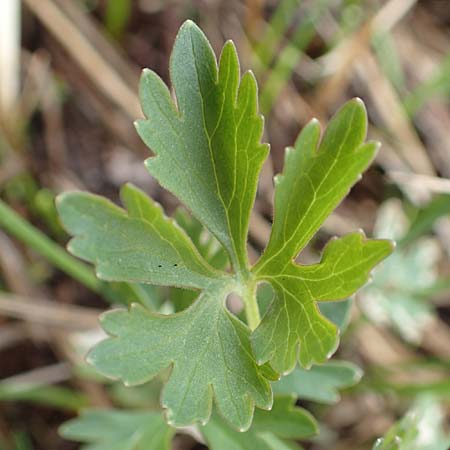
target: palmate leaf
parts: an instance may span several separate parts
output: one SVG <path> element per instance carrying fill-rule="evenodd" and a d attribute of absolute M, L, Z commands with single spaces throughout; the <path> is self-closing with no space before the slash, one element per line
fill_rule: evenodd
<path fill-rule="evenodd" d="M 377 148 L 375 143 L 363 143 L 366 132 L 366 114 L 362 101 L 352 100 L 333 118 L 320 145 L 318 123 L 312 122 L 301 134 L 294 149 L 288 152 L 284 174 L 277 180 L 273 231 L 267 249 L 255 267 L 249 267 L 246 249 L 249 215 L 255 196 L 258 174 L 269 147 L 260 143 L 263 122 L 257 111 L 257 90 L 254 78 L 248 71 L 240 80 L 239 66 L 234 46 L 229 42 L 224 46 L 218 67 L 209 43 L 199 28 L 189 20 L 180 29 L 171 58 L 171 77 L 177 102 L 172 100 L 168 89 L 158 76 L 149 70 L 143 72 L 140 91 L 145 118 L 136 124 L 139 134 L 156 155 L 147 161 L 148 170 L 163 186 L 175 194 L 226 250 L 231 264 L 230 272 L 209 260 L 196 234 L 187 233 L 172 220 L 165 217 L 159 207 L 139 190 L 129 185 L 122 191 L 124 210 L 101 198 L 84 193 L 63 194 L 58 201 L 58 209 L 65 227 L 74 237 L 69 245 L 70 252 L 96 265 L 98 277 L 111 281 L 139 282 L 191 289 L 197 297 L 187 309 L 172 315 L 162 315 L 139 306 L 106 314 L 101 322 L 110 337 L 94 348 L 88 358 L 102 373 L 130 384 L 144 383 L 166 368 L 170 373 L 161 398 L 168 421 L 175 426 L 208 421 L 213 402 L 219 412 L 235 429 L 247 430 L 251 423 L 254 406 L 269 409 L 272 403 L 271 381 L 293 368 L 298 357 L 304 367 L 325 360 L 337 347 L 338 335 L 336 327 L 321 315 L 316 302 L 344 299 L 365 283 L 373 266 L 392 251 L 390 242 L 366 240 L 360 232 L 330 242 L 326 248 L 321 262 L 311 266 L 297 265 L 293 260 L 369 164 Z M 276 294 L 259 325 L 256 285 L 261 282 L 270 283 Z M 248 326 L 225 308 L 226 297 L 233 292 L 243 299 Z"/>
<path fill-rule="evenodd" d="M 149 312 L 136 303 L 130 311 L 118 310 L 106 313 L 102 318 L 101 323 L 105 331 L 113 337 L 98 344 L 88 355 L 88 360 L 104 375 L 121 379 L 128 385 L 140 384 L 149 380 L 163 369 L 173 365 L 172 373 L 163 391 L 162 402 L 168 422 L 175 426 L 184 426 L 197 421 L 207 423 L 211 412 L 213 392 L 219 410 L 235 428 L 246 429 L 250 426 L 255 404 L 261 408 L 268 409 L 272 403 L 272 395 L 269 383 L 253 358 L 248 338 L 249 329 L 223 307 L 224 295 L 227 291 L 227 286 L 215 285 L 211 292 L 205 293 L 188 309 L 175 315 L 163 316 Z M 269 368 L 264 368 L 266 377 L 271 375 Z"/>
<path fill-rule="evenodd" d="M 60 429 L 60 433 L 64 438 L 85 443 L 81 450 L 170 450 L 170 443 L 175 430 L 166 424 L 162 414 L 157 412 L 150 412 L 103 410 L 84 410 L 79 417 L 65 423 Z"/>
<path fill-rule="evenodd" d="M 77 235 L 68 246 L 76 255 L 96 263 L 98 276 L 111 280 L 134 280 L 204 289 L 197 302 L 189 309 L 177 315 L 167 316 L 151 313 L 135 303 L 130 311 L 120 310 L 107 313 L 102 319 L 102 326 L 113 338 L 102 342 L 90 353 L 88 360 L 104 375 L 121 379 L 128 385 L 143 383 L 171 365 L 173 369 L 162 399 L 168 421 L 175 426 L 184 426 L 196 421 L 205 422 L 209 419 L 214 392 L 218 408 L 236 428 L 245 429 L 250 426 L 255 404 L 262 408 L 271 408 L 272 396 L 269 382 L 263 375 L 269 376 L 271 371 L 256 364 L 250 346 L 248 328 L 226 310 L 224 304 L 227 294 L 234 289 L 235 282 L 226 274 L 215 271 L 202 259 L 183 230 L 162 215 L 160 208 L 136 188 L 128 185 L 122 190 L 122 199 L 128 209 L 128 214 L 105 199 L 85 193 L 65 193 L 58 202 L 59 211 L 68 230 Z"/>

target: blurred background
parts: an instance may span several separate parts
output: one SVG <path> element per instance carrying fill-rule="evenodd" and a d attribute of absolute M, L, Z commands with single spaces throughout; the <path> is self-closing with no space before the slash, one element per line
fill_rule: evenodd
<path fill-rule="evenodd" d="M 300 397 L 299 403 L 309 409 L 321 422 L 321 434 L 303 447 L 316 450 L 371 449 L 374 441 L 393 426 L 405 428 L 405 421 L 394 424 L 412 407 L 423 422 L 422 446 L 385 448 L 412 450 L 445 450 L 449 446 L 450 384 L 450 0 L 185 0 L 1 0 L 0 5 L 0 450 L 74 450 L 80 445 L 60 438 L 57 428 L 84 406 L 142 406 L 142 394 L 99 378 L 84 365 L 83 354 L 98 339 L 97 316 L 117 298 L 117 292 L 96 281 L 92 271 L 63 250 L 68 238 L 58 222 L 54 206 L 55 195 L 69 189 L 85 189 L 118 200 L 119 186 L 130 180 L 159 201 L 170 215 L 177 208 L 177 200 L 161 188 L 144 169 L 143 160 L 151 154 L 135 133 L 133 121 L 141 116 L 136 89 L 141 68 L 150 67 L 169 83 L 168 61 L 178 27 L 188 17 L 198 22 L 218 54 L 226 38 L 235 40 L 243 70 L 252 68 L 260 86 L 260 110 L 266 117 L 265 141 L 271 143 L 271 155 L 263 170 L 250 230 L 249 251 L 255 260 L 268 241 L 272 211 L 273 175 L 282 170 L 284 148 L 293 143 L 300 129 L 314 116 L 324 124 L 343 102 L 355 96 L 363 98 L 369 113 L 369 137 L 383 142 L 374 164 L 333 214 L 300 259 L 312 262 L 330 237 L 361 228 L 369 235 L 396 239 L 397 252 L 375 272 L 373 280 L 344 311 L 346 328 L 337 357 L 358 365 L 365 373 L 359 384 L 349 388 L 360 376 L 353 371 L 353 380 L 331 381 L 329 398 Z M 183 450 L 207 448 L 190 433 L 177 435 L 172 448 Z M 145 293 L 150 299 L 164 302 L 164 292 Z"/>

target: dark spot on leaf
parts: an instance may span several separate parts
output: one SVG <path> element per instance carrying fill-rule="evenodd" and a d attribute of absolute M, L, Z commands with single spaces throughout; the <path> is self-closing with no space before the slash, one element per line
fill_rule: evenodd
<path fill-rule="evenodd" d="M 163 266 L 160 264 L 157 266 L 160 268 Z"/>

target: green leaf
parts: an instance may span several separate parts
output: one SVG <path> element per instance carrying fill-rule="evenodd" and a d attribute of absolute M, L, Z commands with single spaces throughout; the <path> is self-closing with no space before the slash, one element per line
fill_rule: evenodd
<path fill-rule="evenodd" d="M 213 397 L 220 413 L 236 428 L 244 430 L 250 426 L 255 405 L 267 409 L 271 407 L 272 395 L 269 383 L 256 363 L 250 348 L 248 328 L 224 308 L 224 296 L 219 294 L 228 292 L 223 286 L 214 286 L 211 292 L 205 293 L 188 309 L 178 314 L 166 316 L 150 313 L 138 304 L 133 305 L 130 311 L 120 310 L 109 312 L 102 316 L 102 327 L 113 337 L 98 344 L 89 354 L 88 359 L 103 375 L 121 379 L 128 385 L 140 384 L 149 380 L 165 368 L 172 366 L 170 378 L 163 391 L 162 402 L 168 422 L 175 426 L 184 426 L 197 421 L 205 423 L 209 420 Z"/>
<path fill-rule="evenodd" d="M 317 423 L 307 411 L 301 408 L 295 407 L 295 402 L 291 396 L 286 397 L 278 397 L 275 401 L 271 412 L 257 410 L 252 426 L 246 433 L 241 433 L 229 428 L 219 417 L 214 416 L 210 422 L 200 430 L 204 436 L 211 450 L 247 450 L 253 448 L 260 450 L 285 450 L 293 448 L 293 442 L 285 443 L 283 439 L 303 439 L 315 435 L 318 431 Z"/>
<path fill-rule="evenodd" d="M 254 270 L 258 273 L 279 273 L 281 267 L 296 257 L 314 235 L 327 217 L 346 195 L 351 187 L 360 177 L 362 172 L 367 168 L 374 157 L 378 146 L 375 142 L 364 143 L 367 127 L 367 115 L 362 101 L 357 98 L 346 103 L 330 122 L 320 143 L 320 125 L 314 118 L 301 132 L 294 148 L 287 148 L 284 166 L 284 173 L 275 177 L 275 203 L 274 220 L 268 246 Z"/>
<path fill-rule="evenodd" d="M 206 227 L 213 233 L 229 252 L 233 266 L 237 269 L 245 269 L 249 264 L 246 249 L 247 233 L 250 213 L 255 197 L 259 171 L 268 152 L 268 146 L 260 143 L 263 127 L 263 119 L 257 113 L 257 84 L 252 72 L 246 72 L 240 81 L 239 64 L 235 48 L 230 40 L 223 48 L 218 67 L 214 53 L 207 39 L 199 28 L 192 21 L 185 21 L 178 34 L 171 57 L 171 78 L 177 101 L 176 107 L 165 84 L 153 71 L 145 70 L 141 79 L 140 92 L 143 110 L 147 120 L 137 121 L 136 128 L 142 139 L 157 155 L 146 162 L 149 172 L 167 189 L 177 196 Z"/>
<path fill-rule="evenodd" d="M 338 402 L 340 398 L 339 389 L 348 388 L 358 383 L 362 375 L 361 369 L 354 364 L 344 361 L 331 361 L 321 365 L 314 365 L 308 371 L 298 366 L 291 373 L 273 384 L 275 394 L 294 395 L 298 398 L 328 404 L 332 404 Z"/>
<path fill-rule="evenodd" d="M 179 426 L 208 421 L 213 402 L 222 416 L 235 428 L 246 430 L 251 424 L 254 407 L 269 409 L 272 402 L 271 381 L 294 367 L 299 353 L 300 364 L 307 367 L 316 362 L 323 362 L 336 348 L 338 340 L 337 327 L 321 315 L 316 302 L 345 299 L 366 282 L 372 267 L 392 251 L 391 243 L 383 241 L 367 241 L 361 233 L 350 234 L 327 245 L 321 262 L 310 266 L 296 265 L 293 260 L 371 161 L 377 148 L 375 143 L 364 144 L 367 120 L 364 107 L 359 100 L 352 100 L 333 118 L 319 146 L 319 125 L 314 121 L 302 132 L 294 150 L 288 152 L 284 174 L 278 178 L 275 194 L 275 220 L 267 250 L 254 268 L 249 267 L 246 249 L 249 214 L 254 201 L 259 171 L 269 148 L 260 142 L 264 122 L 257 112 L 257 87 L 253 75 L 248 72 L 240 79 L 238 59 L 232 42 L 225 45 L 218 66 L 212 49 L 203 33 L 188 20 L 178 33 L 171 59 L 171 77 L 176 99 L 172 100 L 168 88 L 154 72 L 144 71 L 140 86 L 142 106 L 146 118 L 136 124 L 139 134 L 156 155 L 147 161 L 148 170 L 163 186 L 176 195 L 227 251 L 231 265 L 231 272 L 221 271 L 224 258 L 214 262 L 198 225 L 192 227 L 184 221 L 185 230 L 166 217 L 157 205 L 134 187 L 126 186 L 122 191 L 124 210 L 101 198 L 83 193 L 66 194 L 58 198 L 58 209 L 66 228 L 74 237 L 69 245 L 70 252 L 96 265 L 98 277 L 118 282 L 147 283 L 189 289 L 193 292 L 180 308 L 193 301 L 192 305 L 177 314 L 161 315 L 134 304 L 129 311 L 115 311 L 105 315 L 101 323 L 110 336 L 90 353 L 89 360 L 103 374 L 131 384 L 144 383 L 166 369 L 170 374 L 161 400 L 169 423 Z M 270 282 L 275 294 L 261 322 L 256 295 L 257 284 Z M 230 293 L 242 297 L 247 326 L 225 308 L 225 300 Z"/>
<path fill-rule="evenodd" d="M 127 208 L 127 212 L 104 198 L 87 193 L 79 192 L 66 193 L 58 197 L 58 211 L 68 232 L 75 236 L 68 245 L 69 251 L 79 257 L 96 265 L 97 277 L 109 281 L 119 281 L 138 282 L 199 288 L 207 287 L 218 274 L 202 258 L 184 231 L 172 220 L 165 217 L 160 206 L 135 187 L 131 185 L 125 185 L 121 192 L 122 201 Z"/>
<path fill-rule="evenodd" d="M 184 229 L 203 258 L 213 267 L 219 270 L 223 270 L 228 267 L 229 263 L 228 257 L 226 251 L 208 231 L 203 227 L 201 223 L 182 209 L 178 209 L 175 214 L 175 218 L 178 224 Z M 169 298 L 174 307 L 175 313 L 185 309 L 192 304 L 194 300 L 198 297 L 198 293 L 192 290 L 177 288 L 171 288 Z"/>
<path fill-rule="evenodd" d="M 352 297 L 342 301 L 336 301 L 322 302 L 318 304 L 320 312 L 324 316 L 338 327 L 340 334 L 344 333 L 350 321 L 351 307 L 352 309 L 353 301 Z"/>
<path fill-rule="evenodd" d="M 227 253 L 217 240 L 203 226 L 200 222 L 183 209 L 178 208 L 175 213 L 175 220 L 190 238 L 192 242 L 202 256 L 210 265 L 218 270 L 225 270 L 229 265 Z"/>
<path fill-rule="evenodd" d="M 101 410 L 84 410 L 79 417 L 63 424 L 59 431 L 64 438 L 85 443 L 80 449 L 84 450 L 170 450 L 170 443 L 175 430 L 167 426 L 161 413 L 151 412 Z"/>
<path fill-rule="evenodd" d="M 321 263 L 307 266 L 298 265 L 289 261 L 284 268 L 275 272 L 264 272 L 260 269 L 258 274 L 260 279 L 271 282 L 276 295 L 258 328 L 254 332 L 252 336 L 254 350 L 259 363 L 269 362 L 275 370 L 281 372 L 288 372 L 293 369 L 298 358 L 302 366 L 308 368 L 311 364 L 324 362 L 335 351 L 338 341 L 338 330 L 336 326 L 321 315 L 315 301 L 337 300 L 346 298 L 367 282 L 370 271 L 376 264 L 391 253 L 392 245 L 390 241 L 376 240 L 366 240 L 361 231 L 330 241 L 324 250 Z"/>
<path fill-rule="evenodd" d="M 198 420 L 207 421 L 209 418 L 213 389 L 219 408 L 232 424 L 239 428 L 248 428 L 253 413 L 253 402 L 262 407 L 271 407 L 271 387 L 262 374 L 265 369 L 258 368 L 251 353 L 246 326 L 226 312 L 219 292 L 226 277 L 211 286 L 211 293 L 204 293 L 184 316 L 146 315 L 144 309 L 134 304 L 130 312 L 120 311 L 106 314 L 102 324 L 105 330 L 115 336 L 116 331 L 121 339 L 109 339 L 96 347 L 88 359 L 102 374 L 121 379 L 127 384 L 145 383 L 163 369 L 175 364 L 171 380 L 163 397 L 164 406 L 168 407 L 168 419 L 177 425 L 186 425 Z M 121 191 L 124 204 L 129 208 L 127 213 L 106 200 L 86 193 L 65 194 L 59 204 L 65 225 L 74 234 L 79 235 L 71 241 L 69 249 L 77 255 L 97 264 L 97 271 L 102 279 L 156 281 L 152 268 L 161 265 L 169 268 L 162 271 L 162 276 L 168 277 L 175 264 L 178 269 L 184 266 L 191 270 L 186 275 L 180 270 L 178 277 L 167 278 L 163 283 L 188 286 L 190 282 L 197 288 L 203 283 L 212 283 L 213 279 L 204 277 L 205 282 L 199 280 L 197 272 L 218 276 L 204 263 L 188 238 L 174 222 L 164 218 L 159 207 L 134 187 L 128 185 Z M 230 371 L 236 370 L 240 383 L 229 384 Z M 192 372 L 192 386 L 178 379 L 190 371 Z M 208 357 L 222 355 L 217 365 L 209 366 Z M 238 394 L 241 410 L 237 410 L 233 398 Z M 189 400 L 183 405 L 177 405 L 177 400 L 185 396 Z M 154 343 L 166 342 L 167 345 L 162 355 L 161 346 Z M 192 330 L 186 336 L 179 332 L 180 329 Z M 180 271 L 186 281 L 180 282 Z M 199 348 L 204 348 L 204 352 L 197 354 Z M 186 345 L 192 356 L 184 350 Z M 172 341 L 172 335 L 178 337 Z"/>

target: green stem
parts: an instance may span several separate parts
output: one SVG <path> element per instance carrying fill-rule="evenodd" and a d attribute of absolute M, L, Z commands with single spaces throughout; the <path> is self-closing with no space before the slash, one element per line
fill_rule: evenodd
<path fill-rule="evenodd" d="M 244 293 L 243 297 L 245 312 L 247 323 L 249 327 L 252 331 L 257 328 L 261 320 L 260 316 L 259 307 L 257 302 L 256 289 L 256 283 L 250 280 Z"/>
<path fill-rule="evenodd" d="M 0 225 L 13 236 L 26 244 L 51 262 L 55 266 L 93 291 L 104 294 L 103 283 L 97 279 L 91 269 L 83 263 L 71 256 L 62 248 L 50 239 L 43 233 L 30 224 L 4 202 L 0 199 Z"/>

